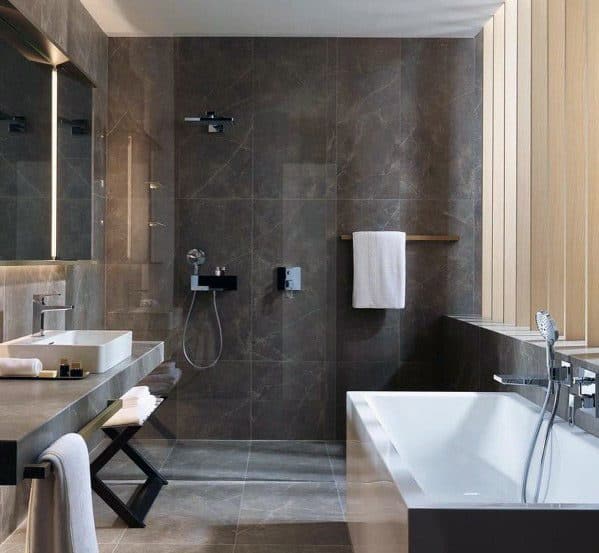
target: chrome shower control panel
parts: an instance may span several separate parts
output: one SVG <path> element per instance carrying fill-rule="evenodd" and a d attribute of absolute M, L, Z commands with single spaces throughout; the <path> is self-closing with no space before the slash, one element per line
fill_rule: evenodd
<path fill-rule="evenodd" d="M 290 291 L 301 291 L 301 267 L 277 267 L 277 286 L 279 290 Z"/>

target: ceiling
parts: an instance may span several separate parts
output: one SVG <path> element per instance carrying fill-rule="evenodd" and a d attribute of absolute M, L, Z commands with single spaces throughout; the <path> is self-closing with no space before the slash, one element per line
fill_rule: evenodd
<path fill-rule="evenodd" d="M 360 37 L 474 37 L 504 0 L 81 0 L 96 21 L 109 36 L 337 36 Z"/>

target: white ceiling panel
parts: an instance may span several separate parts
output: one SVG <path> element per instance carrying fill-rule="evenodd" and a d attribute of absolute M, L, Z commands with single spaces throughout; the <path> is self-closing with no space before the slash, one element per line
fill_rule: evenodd
<path fill-rule="evenodd" d="M 110 36 L 314 36 L 365 37 L 471 37 L 476 35 L 504 0 L 81 0 L 87 9 L 106 33 Z"/>

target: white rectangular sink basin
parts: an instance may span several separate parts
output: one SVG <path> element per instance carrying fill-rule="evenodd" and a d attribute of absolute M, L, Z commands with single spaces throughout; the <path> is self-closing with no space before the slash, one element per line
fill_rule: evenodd
<path fill-rule="evenodd" d="M 0 344 L 0 357 L 29 358 L 39 358 L 45 370 L 58 370 L 61 359 L 68 359 L 69 363 L 80 362 L 83 370 L 95 373 L 103 373 L 131 356 L 132 350 L 132 331 L 79 330 L 71 331 L 46 331 L 44 336 L 30 335 Z"/>

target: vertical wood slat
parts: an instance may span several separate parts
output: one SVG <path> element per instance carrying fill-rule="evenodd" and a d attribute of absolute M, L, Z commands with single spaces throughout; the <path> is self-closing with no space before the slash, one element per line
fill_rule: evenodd
<path fill-rule="evenodd" d="M 586 333 L 586 268 L 585 264 L 586 246 L 586 163 L 587 149 L 585 124 L 586 112 L 586 96 L 585 92 L 586 72 L 586 0 L 566 0 L 566 30 L 565 34 L 566 48 L 565 73 L 566 155 L 566 184 L 565 273 L 565 312 L 564 333 L 569 340 L 584 340 Z"/>
<path fill-rule="evenodd" d="M 505 7 L 503 4 L 494 16 L 494 58 L 493 62 L 494 72 L 493 78 L 494 88 L 493 111 L 493 252 L 493 265 L 492 276 L 493 280 L 492 319 L 498 321 L 503 321 L 504 317 L 504 213 L 505 151 Z"/>
<path fill-rule="evenodd" d="M 518 17 L 517 0 L 505 0 L 505 52 L 504 113 L 505 117 L 504 140 L 504 290 L 504 306 L 503 321 L 508 324 L 516 325 L 517 276 L 517 215 L 518 211 L 517 196 L 517 156 L 518 122 L 517 118 L 518 96 Z"/>
<path fill-rule="evenodd" d="M 518 0 L 518 71 L 518 89 L 517 174 L 517 248 L 516 301 L 516 325 L 521 326 L 528 326 L 530 319 L 530 256 L 531 226 L 530 222 L 531 198 L 531 23 L 531 0 Z"/>
<path fill-rule="evenodd" d="M 548 145 L 548 195 L 549 205 L 547 222 L 549 238 L 549 246 L 547 250 L 548 269 L 548 309 L 563 332 L 565 321 L 565 207 L 565 172 L 566 168 L 565 157 L 565 0 L 548 0 L 547 20 L 548 24 Z"/>
<path fill-rule="evenodd" d="M 596 30 L 599 26 L 599 2 L 595 0 L 587 0 L 587 51 L 588 113 L 588 155 L 587 232 L 588 243 L 587 248 L 587 342 L 589 346 L 599 346 L 599 233 L 597 229 L 597 221 L 599 221 L 599 34 Z"/>
<path fill-rule="evenodd" d="M 547 252 L 548 248 L 547 229 L 550 222 L 547 218 L 547 179 L 548 175 L 547 124 L 547 103 L 548 99 L 547 82 L 547 0 L 532 0 L 531 57 L 532 55 L 531 78 L 532 101 L 531 108 L 532 123 L 531 128 L 531 282 L 530 327 L 535 328 L 535 314 L 538 309 L 546 307 L 547 303 Z"/>
<path fill-rule="evenodd" d="M 493 255 L 493 88 L 493 53 L 494 49 L 493 26 L 493 17 L 484 25 L 483 34 L 483 158 L 482 177 L 483 181 L 482 190 L 482 317 L 491 319 L 492 315 L 493 285 L 492 275 Z"/>

